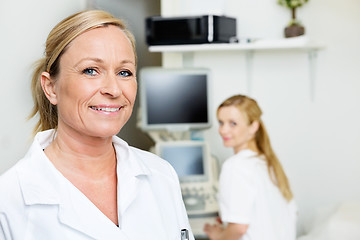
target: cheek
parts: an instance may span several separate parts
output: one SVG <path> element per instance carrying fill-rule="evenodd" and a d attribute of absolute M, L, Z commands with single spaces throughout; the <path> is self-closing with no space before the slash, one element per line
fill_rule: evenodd
<path fill-rule="evenodd" d="M 88 81 L 87 82 L 79 80 L 80 81 L 72 81 L 68 80 L 66 84 L 63 84 L 60 88 L 61 94 L 62 96 L 67 98 L 67 101 L 74 101 L 76 102 L 82 99 L 85 100 L 92 97 L 97 90 L 99 86 L 96 86 L 95 81 L 93 83 Z"/>
<path fill-rule="evenodd" d="M 244 138 L 245 133 L 244 130 L 245 129 L 241 129 L 239 128 L 234 131 L 234 132 L 237 137 L 237 138 L 241 139 Z"/>
<path fill-rule="evenodd" d="M 122 89 L 122 91 L 124 95 L 128 100 L 131 104 L 134 104 L 136 98 L 137 90 L 137 83 L 135 80 L 133 81 L 126 82 L 126 84 L 123 84 Z"/>

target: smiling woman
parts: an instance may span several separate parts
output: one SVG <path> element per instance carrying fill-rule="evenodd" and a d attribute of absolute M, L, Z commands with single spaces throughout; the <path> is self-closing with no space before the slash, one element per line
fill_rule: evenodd
<path fill-rule="evenodd" d="M 59 62 L 60 70 L 57 75 L 53 77 L 47 72 L 43 72 L 41 76 L 41 82 L 45 94 L 53 106 L 57 105 L 58 115 L 62 117 L 58 120 L 58 128 L 70 134 L 77 134 L 104 137 L 112 136 L 118 133 L 131 115 L 135 99 L 137 86 L 136 79 L 136 73 L 135 56 L 129 40 L 120 28 L 116 26 L 107 26 L 88 31 L 82 34 L 73 40 L 66 49 Z"/>
<path fill-rule="evenodd" d="M 219 123 L 219 133 L 223 140 L 224 146 L 233 148 L 235 154 L 224 162 L 220 175 L 219 186 L 219 203 L 221 222 L 227 223 L 223 226 L 219 224 L 211 225 L 207 224 L 204 228 L 211 240 L 248 240 L 252 239 L 261 240 L 294 240 L 296 236 L 296 206 L 287 177 L 270 144 L 270 140 L 261 117 L 262 112 L 256 101 L 248 96 L 236 95 L 225 100 L 217 109 L 217 116 Z"/>
<path fill-rule="evenodd" d="M 116 136 L 131 116 L 136 96 L 137 87 L 136 74 L 136 55 L 134 38 L 122 21 L 103 11 L 93 10 L 77 13 L 63 20 L 50 32 L 46 44 L 45 57 L 38 62 L 32 80 L 32 90 L 34 101 L 33 117 L 39 115 L 39 120 L 35 130 L 36 136 L 28 154 L 12 168 L 0 177 L 0 239 L 42 239 L 165 239 L 177 239 L 183 229 L 188 229 L 190 239 L 194 239 L 190 229 L 179 186 L 178 178 L 173 168 L 167 162 L 152 154 L 132 147 Z"/>

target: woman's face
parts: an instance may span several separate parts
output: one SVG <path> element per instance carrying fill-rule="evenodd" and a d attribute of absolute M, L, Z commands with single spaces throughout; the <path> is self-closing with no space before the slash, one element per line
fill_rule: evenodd
<path fill-rule="evenodd" d="M 53 96 L 49 98 L 53 105 L 57 105 L 58 113 L 58 131 L 75 131 L 85 135 L 97 137 L 108 137 L 117 134 L 131 116 L 135 100 L 137 88 L 135 56 L 130 42 L 120 28 L 110 25 L 110 26 L 93 29 L 82 34 L 73 40 L 67 48 L 60 60 L 60 70 L 58 75 L 53 83 Z"/>
<path fill-rule="evenodd" d="M 241 150 L 249 148 L 249 142 L 254 139 L 254 134 L 256 133 L 257 127 L 252 124 L 248 124 L 248 121 L 246 117 L 237 107 L 233 106 L 227 106 L 225 107 L 221 107 L 218 112 L 219 132 L 223 140 L 224 146 L 233 148 L 235 153 L 239 152 Z"/>

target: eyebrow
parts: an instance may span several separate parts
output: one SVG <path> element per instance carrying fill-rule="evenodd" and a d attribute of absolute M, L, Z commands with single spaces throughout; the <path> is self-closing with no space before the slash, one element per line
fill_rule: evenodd
<path fill-rule="evenodd" d="M 78 61 L 74 66 L 75 67 L 76 67 L 82 63 L 84 61 L 93 61 L 99 63 L 103 63 L 105 62 L 101 59 L 100 58 L 86 57 L 87 58 L 83 58 Z"/>
<path fill-rule="evenodd" d="M 84 58 L 79 60 L 74 66 L 76 67 L 81 63 L 84 61 L 93 61 L 99 63 L 104 63 L 104 61 L 102 59 L 94 57 L 86 57 Z M 129 63 L 135 65 L 135 63 L 133 61 L 129 60 L 123 60 L 119 63 L 124 64 Z"/>

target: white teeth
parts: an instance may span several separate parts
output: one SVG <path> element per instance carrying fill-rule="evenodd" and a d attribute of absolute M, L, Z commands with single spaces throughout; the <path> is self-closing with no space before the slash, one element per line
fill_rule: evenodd
<path fill-rule="evenodd" d="M 103 108 L 99 108 L 92 106 L 91 108 L 98 111 L 99 111 L 114 112 L 119 111 L 120 108 L 111 108 L 107 107 Z"/>

